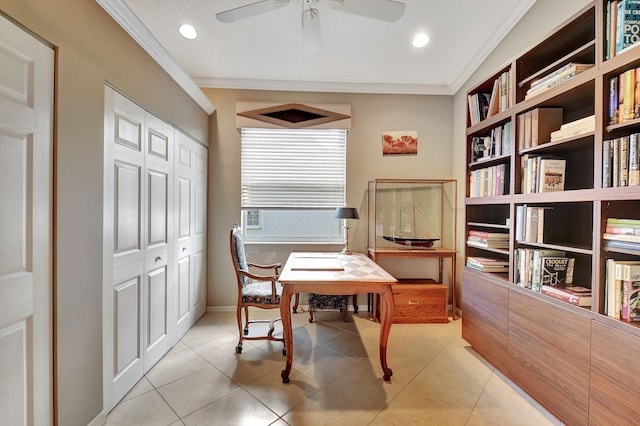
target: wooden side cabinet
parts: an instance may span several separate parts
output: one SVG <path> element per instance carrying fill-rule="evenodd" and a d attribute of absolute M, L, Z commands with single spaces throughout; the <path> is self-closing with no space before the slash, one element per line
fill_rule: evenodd
<path fill-rule="evenodd" d="M 385 258 L 429 260 L 438 260 L 438 280 L 428 279 L 399 279 L 399 283 L 393 286 L 395 305 L 394 323 L 448 323 L 448 305 L 447 288 L 453 296 L 455 294 L 456 252 L 450 249 L 438 248 L 426 250 L 415 250 L 388 248 L 368 249 L 368 256 L 377 263 L 380 259 Z M 444 283 L 444 274 L 445 262 L 450 266 L 450 274 L 451 280 L 448 285 Z M 456 310 L 455 297 L 452 297 L 452 319 L 456 319 Z M 378 319 L 377 301 L 373 305 L 373 317 Z"/>

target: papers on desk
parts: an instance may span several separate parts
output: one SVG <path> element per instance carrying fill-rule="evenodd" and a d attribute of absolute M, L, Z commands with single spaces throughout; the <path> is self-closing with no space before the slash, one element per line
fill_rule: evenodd
<path fill-rule="evenodd" d="M 343 271 L 344 268 L 335 254 L 329 255 L 316 255 L 314 256 L 310 255 L 304 256 L 306 255 L 297 256 L 293 258 L 291 269 L 293 271 L 299 270 L 314 271 Z"/>

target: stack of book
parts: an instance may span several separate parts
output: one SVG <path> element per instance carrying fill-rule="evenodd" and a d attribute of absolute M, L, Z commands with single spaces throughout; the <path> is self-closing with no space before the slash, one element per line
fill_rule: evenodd
<path fill-rule="evenodd" d="M 640 185 L 640 134 L 635 133 L 630 135 L 603 141 L 603 152 L 602 159 L 603 173 L 602 188 L 612 187 L 635 186 Z"/>
<path fill-rule="evenodd" d="M 491 232 L 476 230 L 469 230 L 467 241 L 467 245 L 475 247 L 499 249 L 509 249 L 509 234 L 501 232 Z"/>
<path fill-rule="evenodd" d="M 640 261 L 622 261 L 611 259 L 607 259 L 606 266 L 605 305 L 605 314 L 613 318 L 628 321 L 640 321 Z"/>
<path fill-rule="evenodd" d="M 544 92 L 557 86 L 581 73 L 586 70 L 593 68 L 594 64 L 569 63 L 559 68 L 538 80 L 532 82 L 525 96 L 525 100 Z"/>
<path fill-rule="evenodd" d="M 607 223 L 603 237 L 605 247 L 640 251 L 640 220 L 632 219 L 608 218 Z"/>
<path fill-rule="evenodd" d="M 517 116 L 518 134 L 518 149 L 521 150 L 537 146 L 549 142 L 551 133 L 561 128 L 563 120 L 563 108 L 546 108 L 538 108 L 522 113 Z"/>
<path fill-rule="evenodd" d="M 640 32 L 640 0 L 611 0 L 606 3 L 605 18 L 605 59 L 607 60 L 636 45 L 638 40 L 637 36 Z"/>
<path fill-rule="evenodd" d="M 543 284 L 542 286 L 541 293 L 560 300 L 582 307 L 591 307 L 592 299 L 591 289 L 580 286 L 556 287 Z"/>
<path fill-rule="evenodd" d="M 516 228 L 515 235 L 516 241 L 534 243 L 544 243 L 544 228 L 545 214 L 553 207 L 520 205 L 516 207 Z"/>
<path fill-rule="evenodd" d="M 471 125 L 477 124 L 483 120 L 507 109 L 512 106 L 511 101 L 510 89 L 511 71 L 508 70 L 501 73 L 494 82 L 491 92 L 477 92 L 468 96 L 469 116 Z"/>
<path fill-rule="evenodd" d="M 553 142 L 568 138 L 577 136 L 595 131 L 595 115 L 591 115 L 575 121 L 563 124 L 560 129 L 551 133 L 551 142 Z"/>
<path fill-rule="evenodd" d="M 482 272 L 505 273 L 509 273 L 509 261 L 501 260 L 493 258 L 479 257 L 474 257 L 470 256 L 467 257 L 466 266 L 471 268 Z"/>
<path fill-rule="evenodd" d="M 488 197 L 504 195 L 507 184 L 506 178 L 509 172 L 505 163 L 470 171 L 469 178 L 469 188 L 470 190 L 469 197 Z"/>
<path fill-rule="evenodd" d="M 521 193 L 525 194 L 532 193 L 539 193 L 564 191 L 565 178 L 566 160 L 559 158 L 552 158 L 545 156 L 532 156 L 526 154 L 521 157 Z"/>
<path fill-rule="evenodd" d="M 507 155 L 511 153 L 511 122 L 509 121 L 503 125 L 491 129 L 490 135 L 484 136 L 474 136 L 471 141 L 471 163 L 480 162 L 503 155 Z"/>
<path fill-rule="evenodd" d="M 516 282 L 519 286 L 530 289 L 536 292 L 541 292 L 542 286 L 547 285 L 553 287 L 565 287 L 573 282 L 573 272 L 575 260 L 574 258 L 567 257 L 565 251 L 546 249 L 540 249 L 518 248 L 515 253 L 515 272 Z"/>

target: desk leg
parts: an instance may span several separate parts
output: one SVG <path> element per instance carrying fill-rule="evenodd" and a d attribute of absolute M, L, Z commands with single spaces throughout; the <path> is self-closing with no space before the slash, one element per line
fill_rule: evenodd
<path fill-rule="evenodd" d="M 391 369 L 387 366 L 386 353 L 389 334 L 394 315 L 394 303 L 392 290 L 390 285 L 384 287 L 383 291 L 380 295 L 380 302 L 381 310 L 379 347 L 380 351 L 380 360 L 383 372 L 383 377 L 384 381 L 389 381 L 393 373 Z"/>
<path fill-rule="evenodd" d="M 292 294 L 292 290 L 290 286 L 284 285 L 280 303 L 280 313 L 283 325 L 284 343 L 286 354 L 286 364 L 285 369 L 281 372 L 282 382 L 285 383 L 289 383 L 289 375 L 291 370 L 293 353 L 291 311 L 290 306 Z"/>

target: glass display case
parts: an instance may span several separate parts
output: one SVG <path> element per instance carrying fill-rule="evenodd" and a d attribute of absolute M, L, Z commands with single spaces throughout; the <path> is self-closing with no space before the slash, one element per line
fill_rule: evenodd
<path fill-rule="evenodd" d="M 394 323 L 448 322 L 449 300 L 451 307 L 451 316 L 454 321 L 457 317 L 455 296 L 456 250 L 457 181 L 452 179 L 376 179 L 369 182 L 368 189 L 367 223 L 368 241 L 368 256 L 378 263 L 382 259 L 412 259 L 425 262 L 438 261 L 435 276 L 419 278 L 398 278 L 398 284 L 393 286 L 394 298 Z M 378 317 L 376 301 L 371 301 L 373 316 Z M 445 271 L 446 264 L 451 268 Z"/>
<path fill-rule="evenodd" d="M 456 240 L 456 219 L 457 181 L 450 179 L 374 179 L 368 183 L 368 210 L 367 214 L 368 248 L 374 250 L 382 248 L 410 250 L 425 250 L 440 248 L 455 250 Z"/>

